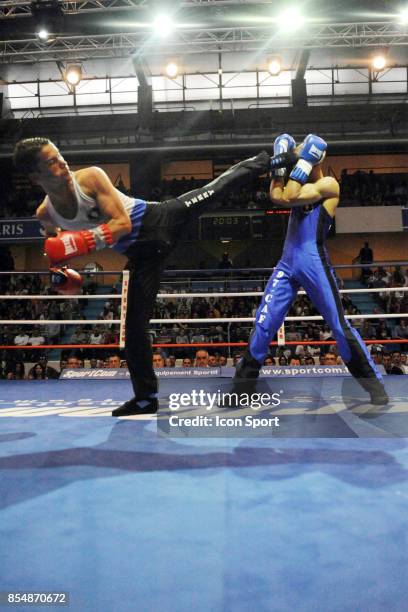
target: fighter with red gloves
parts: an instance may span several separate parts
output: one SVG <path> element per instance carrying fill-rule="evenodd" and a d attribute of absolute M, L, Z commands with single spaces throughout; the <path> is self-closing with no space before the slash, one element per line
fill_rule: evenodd
<path fill-rule="evenodd" d="M 115 416 L 157 412 L 158 407 L 157 395 L 158 383 L 152 365 L 152 352 L 148 328 L 166 258 L 182 236 L 187 223 L 204 211 L 209 204 L 270 170 L 295 163 L 298 157 L 291 151 L 280 153 L 272 158 L 265 152 L 237 164 L 206 185 L 173 199 L 162 202 L 149 202 L 128 196 L 118 191 L 101 168 L 89 167 L 72 172 L 56 146 L 45 137 L 20 140 L 14 151 L 14 163 L 19 170 L 28 174 L 32 182 L 41 186 L 47 194 L 36 213 L 48 236 L 45 242 L 45 250 L 53 268 L 52 279 L 58 291 L 71 291 L 79 282 L 73 271 L 61 266 L 75 257 L 86 255 L 95 250 L 110 247 L 127 256 L 130 271 L 125 328 L 126 336 L 126 356 L 135 396 L 111 413 Z"/>

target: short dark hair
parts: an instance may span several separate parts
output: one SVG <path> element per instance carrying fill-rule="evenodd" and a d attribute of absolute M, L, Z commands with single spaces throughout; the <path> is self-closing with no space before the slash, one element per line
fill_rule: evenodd
<path fill-rule="evenodd" d="M 26 174 L 34 172 L 38 169 L 38 155 L 43 146 L 51 144 L 51 141 L 47 138 L 41 137 L 22 139 L 15 145 L 13 153 L 13 163 L 16 169 L 21 172 Z"/>

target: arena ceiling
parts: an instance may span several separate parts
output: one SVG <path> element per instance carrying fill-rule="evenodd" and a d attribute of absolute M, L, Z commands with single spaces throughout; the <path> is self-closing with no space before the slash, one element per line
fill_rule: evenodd
<path fill-rule="evenodd" d="M 295 32 L 293 21 L 281 17 L 281 9 L 290 7 L 288 2 L 255 0 L 177 0 L 164 2 L 145 0 L 34 0 L 57 11 L 49 41 L 41 41 L 36 34 L 38 21 L 33 14 L 33 3 L 29 0 L 2 0 L 0 4 L 0 91 L 3 95 L 3 111 L 0 156 L 9 154 L 11 142 L 22 134 L 31 135 L 54 128 L 61 134 L 61 144 L 76 146 L 75 132 L 82 148 L 94 146 L 103 149 L 111 142 L 122 151 L 136 145 L 140 148 L 139 138 L 145 139 L 148 146 L 197 147 L 189 141 L 198 138 L 206 142 L 228 132 L 230 141 L 245 146 L 268 128 L 268 134 L 291 128 L 296 134 L 323 129 L 325 136 L 335 142 L 348 137 L 348 146 L 360 147 L 361 140 L 383 139 L 387 146 L 390 139 L 401 148 L 406 145 L 408 127 L 406 122 L 408 25 L 401 23 L 399 12 L 404 5 L 399 1 L 369 0 L 335 2 L 331 0 L 298 0 L 294 2 L 306 20 Z M 224 104 L 222 95 L 229 96 L 227 85 L 218 88 L 217 99 L 201 102 L 167 102 L 168 90 L 162 92 L 164 103 L 158 101 L 157 82 L 163 74 L 166 60 L 176 60 L 184 80 L 179 88 L 188 94 L 189 80 L 216 74 L 216 79 L 228 81 L 228 73 L 266 73 L 268 57 L 280 55 L 290 90 L 290 79 L 303 80 L 306 74 L 320 71 L 324 81 L 328 73 L 334 90 L 342 84 L 335 70 L 346 68 L 344 80 L 364 80 L 364 93 L 343 100 L 345 106 L 325 110 L 326 124 L 322 127 L 317 98 L 299 114 L 296 110 L 289 91 L 286 99 L 274 107 L 275 101 L 245 98 L 240 106 L 236 99 Z M 113 114 L 109 122 L 101 115 L 90 120 L 85 116 L 89 109 L 61 107 L 49 110 L 43 106 L 16 111 L 6 106 L 14 88 L 31 87 L 30 95 L 41 101 L 41 88 L 59 87 L 64 66 L 71 62 L 81 63 L 86 80 L 86 87 L 106 79 L 135 77 L 142 90 L 153 85 L 154 111 L 195 110 L 178 116 L 177 120 L 163 112 L 151 114 L 151 102 L 146 118 L 136 103 L 128 108 L 122 105 L 123 116 Z M 367 91 L 373 80 L 369 67 L 372 54 L 378 50 L 386 52 L 389 66 L 401 76 L 384 76 L 397 81 L 398 94 Z M 153 29 L 154 18 L 163 9 L 170 12 L 175 25 L 173 32 L 164 37 Z M 77 128 L 72 126 L 83 119 L 85 123 Z M 219 147 L 218 141 L 207 146 Z M 330 105 L 334 96 L 327 95 Z"/>
<path fill-rule="evenodd" d="M 296 3 L 306 18 L 304 25 L 296 32 L 279 18 L 283 3 L 258 0 L 184 0 L 171 3 L 171 15 L 176 26 L 173 32 L 165 37 L 154 33 L 152 27 L 154 18 L 163 7 L 169 12 L 169 5 L 149 0 L 36 0 L 37 4 L 57 9 L 52 35 L 47 43 L 40 41 L 36 35 L 38 20 L 33 17 L 33 3 L 28 0 L 4 0 L 0 5 L 0 63 L 8 64 L 74 60 L 81 61 L 115 58 L 158 59 L 174 56 L 188 58 L 190 64 L 194 63 L 194 58 L 200 57 L 201 67 L 203 56 L 217 55 L 232 58 L 235 53 L 239 62 L 242 53 L 252 54 L 254 58 L 276 52 L 312 50 L 314 65 L 319 64 L 317 51 L 330 50 L 329 64 L 333 64 L 334 59 L 351 58 L 354 50 L 367 48 L 398 49 L 408 45 L 408 25 L 402 25 L 398 18 L 399 3 L 382 1 L 342 2 L 340 7 L 336 2 L 316 0 Z M 397 64 L 403 55 L 397 53 Z M 328 61 L 321 60 L 320 65 L 327 65 Z"/>

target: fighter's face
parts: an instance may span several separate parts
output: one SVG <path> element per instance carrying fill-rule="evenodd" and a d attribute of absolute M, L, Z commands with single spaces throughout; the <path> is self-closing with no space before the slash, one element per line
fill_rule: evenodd
<path fill-rule="evenodd" d="M 63 182 L 69 180 L 70 176 L 69 166 L 55 145 L 51 144 L 47 144 L 42 147 L 37 157 L 38 161 L 37 168 L 39 169 L 34 173 L 34 179 L 38 182 Z"/>

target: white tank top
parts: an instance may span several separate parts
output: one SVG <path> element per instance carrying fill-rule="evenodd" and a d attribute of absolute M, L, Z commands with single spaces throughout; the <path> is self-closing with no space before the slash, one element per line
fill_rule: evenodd
<path fill-rule="evenodd" d="M 95 200 L 83 193 L 74 175 L 71 174 L 75 194 L 77 203 L 77 211 L 75 217 L 71 219 L 67 219 L 58 213 L 47 194 L 44 202 L 50 217 L 56 226 L 64 230 L 79 231 L 83 229 L 93 229 L 102 223 L 106 222 L 110 219 L 101 212 Z M 118 194 L 131 221 L 132 227 L 130 233 L 123 236 L 114 244 L 110 246 L 117 251 L 124 254 L 131 245 L 137 241 L 140 231 L 142 221 L 146 208 L 146 201 L 127 196 L 115 188 L 116 193 Z"/>
<path fill-rule="evenodd" d="M 48 214 L 57 227 L 61 227 L 64 230 L 68 230 L 77 231 L 83 229 L 92 229 L 105 222 L 110 219 L 101 212 L 95 200 L 83 192 L 73 174 L 71 174 L 77 205 L 77 211 L 74 218 L 68 219 L 59 214 L 55 208 L 48 194 L 44 201 Z M 122 193 L 115 188 L 116 193 L 118 194 L 125 208 L 129 215 L 135 203 L 134 199 Z"/>

